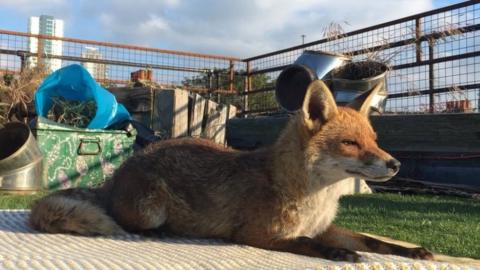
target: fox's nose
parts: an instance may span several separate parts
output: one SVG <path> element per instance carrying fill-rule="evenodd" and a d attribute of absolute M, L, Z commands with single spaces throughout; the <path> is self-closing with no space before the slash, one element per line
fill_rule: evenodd
<path fill-rule="evenodd" d="M 397 160 L 393 158 L 389 160 L 386 163 L 387 168 L 393 170 L 394 173 L 398 172 L 400 168 L 401 163 Z"/>

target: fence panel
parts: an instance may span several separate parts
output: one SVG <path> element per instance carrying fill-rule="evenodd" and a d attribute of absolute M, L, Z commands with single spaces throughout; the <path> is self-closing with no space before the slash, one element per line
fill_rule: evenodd
<path fill-rule="evenodd" d="M 131 84 L 131 73 L 143 69 L 151 72 L 151 80 L 159 87 L 169 88 L 180 87 L 195 92 L 203 93 L 218 98 L 218 94 L 226 95 L 223 100 L 241 104 L 242 102 L 236 92 L 243 91 L 244 81 L 245 63 L 239 59 L 231 57 L 166 50 L 119 44 L 40 35 L 2 30 L 0 30 L 0 75 L 18 73 L 23 69 L 33 67 L 41 63 L 51 72 L 63 66 L 75 63 L 82 64 L 92 75 L 97 81 L 105 86 Z"/>
<path fill-rule="evenodd" d="M 293 63 L 304 50 L 320 50 L 351 55 L 354 61 L 369 59 L 386 63 L 391 69 L 387 77 L 387 84 L 389 95 L 386 106 L 386 113 L 434 113 L 479 112 L 480 66 L 480 3 L 474 0 L 461 3 L 347 33 L 328 36 L 321 40 L 245 59 L 250 68 L 247 77 L 257 78 L 257 81 L 267 82 L 258 85 L 254 83 L 243 93 L 249 101 L 244 112 L 249 113 L 280 111 L 278 104 L 271 102 L 274 91 L 275 81 L 282 69 Z"/>

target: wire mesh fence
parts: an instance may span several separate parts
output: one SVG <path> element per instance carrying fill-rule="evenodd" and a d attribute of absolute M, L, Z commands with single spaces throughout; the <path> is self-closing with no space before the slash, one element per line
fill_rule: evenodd
<path fill-rule="evenodd" d="M 210 96 L 223 103 L 233 103 L 244 113 L 259 113 L 280 111 L 274 95 L 276 78 L 284 68 L 291 64 L 306 50 L 317 50 L 347 54 L 355 61 L 370 59 L 386 63 L 390 68 L 387 77 L 388 96 L 385 113 L 479 112 L 480 70 L 480 3 L 474 0 L 457 4 L 347 33 L 327 33 L 325 39 L 241 60 L 233 57 L 210 55 L 83 40 L 0 30 L 0 75 L 17 74 L 40 63 L 52 70 L 74 63 L 82 64 L 98 82 L 106 86 L 130 85 L 135 72 L 141 70 L 149 71 L 147 78 L 157 87 L 164 88 L 178 87 Z"/>
<path fill-rule="evenodd" d="M 129 85 L 135 71 L 146 70 L 148 75 L 145 79 L 160 88 L 174 88 L 179 87 L 195 92 L 203 93 L 218 98 L 218 93 L 228 97 L 233 102 L 236 93 L 243 90 L 243 76 L 241 72 L 245 70 L 245 63 L 239 59 L 231 57 L 165 50 L 118 44 L 83 40 L 0 30 L 0 75 L 16 74 L 26 69 L 36 66 L 40 63 L 49 71 L 54 71 L 64 66 L 76 63 L 84 66 L 98 82 L 105 86 Z"/>
<path fill-rule="evenodd" d="M 247 113 L 269 112 L 281 110 L 274 98 L 275 81 L 282 69 L 291 64 L 306 50 L 316 50 L 340 53 L 352 56 L 353 62 L 368 59 L 385 63 L 391 68 L 387 76 L 387 87 L 389 94 L 386 105 L 385 113 L 410 113 L 479 112 L 480 66 L 480 3 L 476 1 L 468 1 L 462 3 L 347 33 L 337 33 L 330 37 L 328 31 L 324 39 L 298 46 L 246 59 L 248 70 L 247 79 L 250 83 L 243 94 L 248 97 L 244 108 Z"/>

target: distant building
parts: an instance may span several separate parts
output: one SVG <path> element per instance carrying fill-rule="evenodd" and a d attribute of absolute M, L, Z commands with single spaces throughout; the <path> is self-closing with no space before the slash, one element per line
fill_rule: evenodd
<path fill-rule="evenodd" d="M 107 78 L 107 69 L 106 64 L 97 63 L 93 62 L 83 62 L 82 64 L 85 68 L 97 81 L 104 80 Z M 93 47 L 85 47 L 81 55 L 82 58 L 92 59 L 96 59 L 100 60 L 104 58 L 103 57 L 101 53 L 97 48 Z"/>
<path fill-rule="evenodd" d="M 29 19 L 28 32 L 32 34 L 37 34 L 50 36 L 63 37 L 64 33 L 64 24 L 63 20 L 56 19 L 52 16 L 44 15 L 39 16 L 41 17 L 30 17 Z M 62 55 L 62 49 L 63 42 L 60 40 L 43 40 L 43 53 L 48 56 L 44 59 L 44 63 L 52 72 L 62 67 L 62 59 L 54 59 L 47 57 L 50 55 Z M 29 51 L 33 53 L 38 53 L 38 38 L 34 37 L 29 37 Z M 33 56 L 28 58 L 28 63 L 30 67 L 37 66 L 37 57 Z"/>

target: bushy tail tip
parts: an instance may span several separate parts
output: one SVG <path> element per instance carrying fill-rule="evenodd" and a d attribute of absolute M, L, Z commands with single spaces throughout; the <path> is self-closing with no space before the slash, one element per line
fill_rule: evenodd
<path fill-rule="evenodd" d="M 89 236 L 100 235 L 112 235 L 125 234 L 125 232 L 111 217 L 106 214 L 104 209 L 87 200 L 78 199 L 59 194 L 53 194 L 37 201 L 32 208 L 29 220 L 29 224 L 33 229 L 50 233 L 69 233 Z"/>

